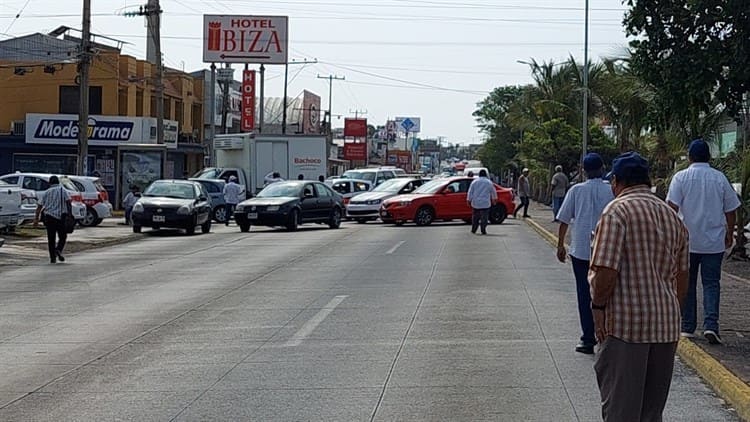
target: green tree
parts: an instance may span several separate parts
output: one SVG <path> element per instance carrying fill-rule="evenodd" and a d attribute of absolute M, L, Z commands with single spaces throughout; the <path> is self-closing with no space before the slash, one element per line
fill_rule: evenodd
<path fill-rule="evenodd" d="M 517 169 L 514 160 L 517 153 L 516 144 L 520 139 L 521 133 L 510 125 L 507 119 L 509 109 L 522 95 L 526 88 L 517 86 L 506 86 L 497 88 L 486 98 L 477 104 L 477 109 L 473 114 L 481 131 L 488 137 L 479 152 L 477 157 L 493 173 L 500 174 L 509 169 Z"/>

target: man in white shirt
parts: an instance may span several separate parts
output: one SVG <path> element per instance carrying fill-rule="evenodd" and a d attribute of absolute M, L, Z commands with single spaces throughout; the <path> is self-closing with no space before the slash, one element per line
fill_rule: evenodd
<path fill-rule="evenodd" d="M 481 231 L 482 235 L 487 235 L 486 228 L 488 223 L 490 208 L 497 203 L 497 192 L 493 183 L 488 178 L 487 171 L 483 169 L 479 171 L 479 177 L 472 181 L 467 194 L 467 202 L 472 208 L 472 227 L 471 232 L 475 234 L 481 224 Z"/>
<path fill-rule="evenodd" d="M 277 182 L 284 181 L 279 172 L 272 172 L 268 174 L 264 177 L 264 181 L 266 186 Z"/>
<path fill-rule="evenodd" d="M 596 341 L 588 275 L 591 256 L 591 234 L 596 227 L 604 209 L 614 198 L 611 186 L 603 181 L 603 160 L 597 153 L 589 153 L 584 157 L 583 166 L 587 176 L 587 180 L 572 187 L 567 194 L 555 219 L 559 221 L 557 256 L 558 260 L 564 263 L 569 253 L 571 259 L 574 275 L 576 279 L 578 308 L 582 334 L 580 340 L 575 349 L 576 353 L 593 354 Z M 565 239 L 569 226 L 572 226 L 571 234 L 570 251 L 566 250 Z"/>
<path fill-rule="evenodd" d="M 225 204 L 225 214 L 226 216 L 225 225 L 229 227 L 229 222 L 232 216 L 237 205 L 240 201 L 240 195 L 242 191 L 242 187 L 237 183 L 237 178 L 234 176 L 230 176 L 228 183 L 224 186 L 223 191 L 224 198 Z"/>
<path fill-rule="evenodd" d="M 697 327 L 697 281 L 699 269 L 702 282 L 704 316 L 703 320 L 704 336 L 712 344 L 721 344 L 719 331 L 720 287 L 721 271 L 724 251 L 732 246 L 737 210 L 741 204 L 734 190 L 724 174 L 709 166 L 710 154 L 709 145 L 701 139 L 692 141 L 689 147 L 688 154 L 691 165 L 686 169 L 676 173 L 672 179 L 667 197 L 668 204 L 678 212 L 689 231 L 690 265 L 688 293 L 682 311 L 682 323 L 681 336 L 690 338 L 694 336 L 694 332 Z"/>
<path fill-rule="evenodd" d="M 63 263 L 66 260 L 62 253 L 67 239 L 67 234 L 65 226 L 65 216 L 69 211 L 68 205 L 71 201 L 70 193 L 61 185 L 58 176 L 52 175 L 49 179 L 49 187 L 39 199 L 33 223 L 34 227 L 37 226 L 42 214 L 44 217 L 44 224 L 46 229 L 48 241 L 48 249 L 51 263 L 54 264 L 58 260 Z"/>

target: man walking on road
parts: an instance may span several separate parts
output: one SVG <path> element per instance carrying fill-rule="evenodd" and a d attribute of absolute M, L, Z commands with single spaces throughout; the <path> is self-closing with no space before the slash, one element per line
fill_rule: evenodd
<path fill-rule="evenodd" d="M 553 219 L 554 223 L 558 221 L 557 217 L 569 186 L 569 179 L 563 172 L 563 167 L 559 165 L 554 168 L 556 172 L 552 178 L 550 184 L 552 188 L 552 197 Z"/>
<path fill-rule="evenodd" d="M 44 193 L 38 203 L 33 224 L 36 228 L 42 214 L 44 218 L 43 222 L 46 228 L 48 243 L 48 249 L 50 258 L 50 262 L 54 264 L 59 259 L 60 262 L 64 262 L 65 258 L 62 254 L 67 238 L 67 234 L 65 224 L 65 216 L 69 211 L 69 205 L 71 201 L 71 197 L 68 191 L 61 185 L 57 176 L 53 175 L 49 179 L 49 183 L 50 187 Z"/>
<path fill-rule="evenodd" d="M 601 395 L 603 421 L 661 421 L 671 383 L 676 349 L 680 334 L 680 304 L 686 292 L 688 275 L 688 231 L 675 212 L 665 202 L 651 193 L 648 162 L 634 151 L 615 158 L 610 174 L 613 191 L 616 197 L 605 209 L 596 228 L 589 277 L 596 336 L 601 346 L 594 366 Z"/>
<path fill-rule="evenodd" d="M 576 281 L 579 316 L 582 332 L 582 336 L 574 351 L 586 354 L 593 354 L 596 342 L 594 328 L 594 322 L 591 307 L 590 287 L 588 280 L 588 275 L 591 252 L 591 233 L 595 228 L 604 209 L 614 198 L 611 187 L 602 180 L 604 163 L 601 157 L 595 153 L 589 153 L 584 157 L 583 168 L 587 175 L 586 182 L 574 185 L 567 194 L 556 217 L 559 222 L 557 256 L 558 260 L 564 263 L 568 254 L 565 245 L 565 239 L 570 225 L 572 225 L 570 247 L 570 256 Z"/>
<path fill-rule="evenodd" d="M 711 344 L 721 344 L 719 332 L 720 291 L 720 279 L 724 251 L 732 246 L 736 215 L 740 202 L 734 190 L 724 174 L 709 166 L 710 152 L 708 144 L 702 140 L 695 140 L 690 144 L 688 153 L 691 166 L 675 174 L 671 182 L 667 198 L 669 205 L 677 211 L 687 227 L 690 234 L 690 267 L 687 297 L 682 310 L 682 323 L 681 336 L 686 337 L 694 337 L 694 332 L 697 326 L 697 282 L 699 269 L 702 281 L 704 317 L 703 322 L 703 334 Z"/>
<path fill-rule="evenodd" d="M 529 168 L 524 168 L 521 175 L 518 180 L 517 192 L 520 199 L 521 203 L 514 212 L 514 218 L 517 218 L 517 214 L 522 206 L 524 210 L 523 215 L 524 218 L 529 218 L 528 212 L 528 208 L 530 203 L 531 189 L 529 179 Z"/>
<path fill-rule="evenodd" d="M 467 202 L 472 208 L 472 227 L 471 232 L 476 233 L 478 227 L 481 226 L 481 235 L 487 235 L 486 228 L 488 223 L 490 208 L 497 203 L 497 192 L 493 183 L 488 178 L 487 170 L 482 169 L 479 173 L 479 177 L 473 180 L 469 188 L 467 196 Z"/>
<path fill-rule="evenodd" d="M 237 205 L 240 201 L 240 196 L 242 191 L 242 187 L 237 183 L 237 178 L 234 176 L 230 176 L 228 183 L 224 186 L 223 191 L 224 198 L 225 202 L 225 225 L 229 227 L 229 222 L 232 216 Z"/>

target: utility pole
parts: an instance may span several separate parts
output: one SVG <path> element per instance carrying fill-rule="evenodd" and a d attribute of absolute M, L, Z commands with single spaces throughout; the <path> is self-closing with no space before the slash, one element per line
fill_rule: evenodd
<path fill-rule="evenodd" d="M 345 77 L 341 77 L 334 75 L 325 76 L 317 75 L 317 79 L 327 79 L 329 82 L 329 92 L 328 111 L 327 113 L 329 117 L 328 122 L 328 130 L 330 136 L 332 140 L 332 88 L 334 80 L 345 80 Z"/>
<path fill-rule="evenodd" d="M 221 132 L 224 134 L 228 133 L 228 127 L 227 123 L 230 103 L 230 86 L 232 82 L 233 78 L 229 78 L 225 74 L 220 82 L 222 83 L 222 99 L 221 128 Z M 228 63 L 225 64 L 225 69 L 228 69 L 232 66 Z"/>
<path fill-rule="evenodd" d="M 209 99 L 204 106 L 209 108 L 210 113 L 209 115 L 210 120 L 208 145 L 209 157 L 209 165 L 213 165 L 214 151 L 214 141 L 216 133 L 216 106 L 216 67 L 215 63 L 211 63 L 210 70 L 210 76 Z"/>
<path fill-rule="evenodd" d="M 589 82 L 588 55 L 589 33 L 589 0 L 585 0 L 585 6 L 584 51 L 583 76 L 583 124 L 582 131 L 583 135 L 581 160 L 580 162 L 581 180 L 583 180 L 583 159 L 587 153 L 588 141 L 588 98 Z"/>
<path fill-rule="evenodd" d="M 263 126 L 264 120 L 264 99 L 265 77 L 265 68 L 264 64 L 260 64 L 260 94 L 259 105 L 258 128 L 258 133 L 262 133 Z"/>
<path fill-rule="evenodd" d="M 366 110 L 350 110 L 349 112 L 355 115 L 355 119 L 358 119 L 360 114 L 365 115 L 369 112 Z"/>
<path fill-rule="evenodd" d="M 284 87 L 283 94 L 283 102 L 282 125 L 282 134 L 286 134 L 287 124 L 288 97 L 288 70 L 290 64 L 300 64 L 304 65 L 309 64 L 317 64 L 318 60 L 316 59 L 312 61 L 302 60 L 304 61 L 294 61 L 285 63 Z"/>
<path fill-rule="evenodd" d="M 78 150 L 77 175 L 87 176 L 88 171 L 87 165 L 88 149 L 88 129 L 89 107 L 89 74 L 91 57 L 90 52 L 91 5 L 91 0 L 83 0 L 82 36 L 79 57 L 78 71 L 79 73 L 79 97 Z"/>

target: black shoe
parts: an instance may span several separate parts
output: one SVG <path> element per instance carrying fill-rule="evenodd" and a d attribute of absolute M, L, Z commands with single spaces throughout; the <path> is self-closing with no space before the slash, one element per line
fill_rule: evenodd
<path fill-rule="evenodd" d="M 60 262 L 65 262 L 65 258 L 60 251 L 58 251 L 54 252 L 56 253 L 57 259 L 59 259 Z"/>
<path fill-rule="evenodd" d="M 575 352 L 586 354 L 590 354 L 588 355 L 594 354 L 594 345 L 587 344 L 583 343 L 579 343 L 575 348 Z"/>
<path fill-rule="evenodd" d="M 476 230 L 471 230 L 472 235 L 473 234 L 476 234 Z"/>
<path fill-rule="evenodd" d="M 704 333 L 704 337 L 708 340 L 709 344 L 716 345 L 718 345 L 723 344 L 719 334 L 712 330 L 705 330 Z"/>
<path fill-rule="evenodd" d="M 485 231 L 480 233 L 483 235 L 487 235 L 487 232 Z"/>
<path fill-rule="evenodd" d="M 51 264 L 55 264 L 56 263 L 56 259 L 55 258 L 51 258 L 50 261 Z"/>

